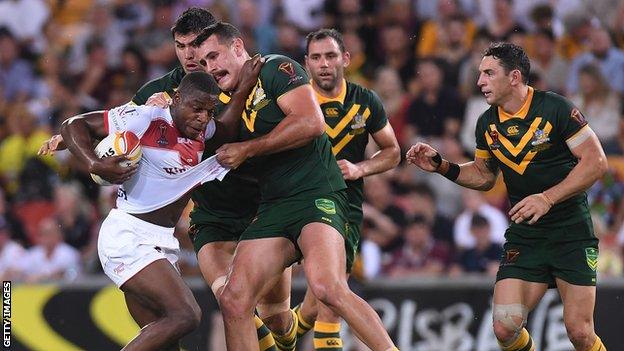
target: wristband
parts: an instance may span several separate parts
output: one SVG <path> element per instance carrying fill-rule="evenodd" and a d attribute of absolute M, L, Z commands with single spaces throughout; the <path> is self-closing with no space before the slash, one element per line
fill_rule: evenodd
<path fill-rule="evenodd" d="M 550 206 L 551 207 L 555 206 L 554 205 L 554 203 L 543 191 L 541 194 L 542 196 Z"/>
<path fill-rule="evenodd" d="M 436 152 L 435 156 L 432 157 L 432 161 L 436 163 L 437 164 L 436 169 L 437 170 L 439 169 L 442 164 L 442 159 L 441 155 L 437 152 Z"/>
<path fill-rule="evenodd" d="M 460 172 L 460 168 L 458 164 L 449 162 L 449 167 L 447 171 L 443 176 L 448 179 L 454 182 L 456 181 L 458 177 Z"/>

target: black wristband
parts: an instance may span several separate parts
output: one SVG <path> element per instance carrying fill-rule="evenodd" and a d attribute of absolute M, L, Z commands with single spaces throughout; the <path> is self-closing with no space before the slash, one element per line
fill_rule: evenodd
<path fill-rule="evenodd" d="M 456 181 L 458 177 L 460 172 L 460 168 L 458 164 L 449 162 L 449 167 L 447 171 L 443 176 L 448 179 L 454 182 Z"/>
<path fill-rule="evenodd" d="M 437 152 L 436 152 L 435 156 L 432 157 L 432 161 L 436 163 L 437 164 L 436 169 L 436 171 L 440 167 L 442 163 L 442 159 L 441 155 Z"/>

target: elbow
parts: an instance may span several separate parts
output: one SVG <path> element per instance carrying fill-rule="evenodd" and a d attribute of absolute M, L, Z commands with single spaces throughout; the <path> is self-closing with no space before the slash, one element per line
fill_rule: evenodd
<path fill-rule="evenodd" d="M 398 166 L 401 160 L 401 151 L 399 146 L 397 145 L 395 145 L 392 149 L 391 159 L 392 161 L 392 168 L 394 168 Z"/>
<path fill-rule="evenodd" d="M 608 170 L 608 163 L 604 154 L 602 154 L 597 158 L 596 163 L 597 163 L 594 169 L 595 169 L 595 179 L 597 180 L 602 178 Z"/>
<path fill-rule="evenodd" d="M 308 129 L 309 133 L 308 134 L 309 139 L 313 139 L 320 136 L 324 134 L 326 130 L 326 125 L 324 119 L 322 115 L 318 115 L 320 116 L 314 116 L 314 118 L 311 118 L 310 121 Z"/>

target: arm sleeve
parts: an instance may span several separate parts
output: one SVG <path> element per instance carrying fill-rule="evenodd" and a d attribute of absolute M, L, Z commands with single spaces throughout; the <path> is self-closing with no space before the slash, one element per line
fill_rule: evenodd
<path fill-rule="evenodd" d="M 485 138 L 486 129 L 485 127 L 485 123 L 483 122 L 485 113 L 480 116 L 477 122 L 475 130 L 475 136 L 476 144 L 475 157 L 486 159 L 491 158 L 490 150 Z"/>
<path fill-rule="evenodd" d="M 146 106 L 138 106 L 128 103 L 128 104 L 117 107 L 107 111 L 104 114 L 105 121 L 104 121 L 108 134 L 119 131 L 131 131 L 140 138 L 147 129 L 156 113 L 154 112 L 159 108 Z"/>
<path fill-rule="evenodd" d="M 553 93 L 549 93 L 549 96 L 554 99 L 557 106 L 556 111 L 556 126 L 554 126 L 556 131 L 564 141 L 569 142 L 579 136 L 586 128 L 585 128 L 588 124 L 585 117 L 577 107 L 569 100 L 559 95 Z"/>
<path fill-rule="evenodd" d="M 367 125 L 370 134 L 373 134 L 382 129 L 388 124 L 388 119 L 385 110 L 381 101 L 378 95 L 374 92 L 370 90 L 371 96 L 370 108 L 371 110 L 371 121 Z"/>
<path fill-rule="evenodd" d="M 266 90 L 274 97 L 276 101 L 282 96 L 288 92 L 298 87 L 309 83 L 309 79 L 307 74 L 304 69 L 300 64 L 293 60 L 284 56 L 279 57 L 271 60 L 262 68 L 264 74 L 267 74 L 268 78 L 265 84 Z"/>

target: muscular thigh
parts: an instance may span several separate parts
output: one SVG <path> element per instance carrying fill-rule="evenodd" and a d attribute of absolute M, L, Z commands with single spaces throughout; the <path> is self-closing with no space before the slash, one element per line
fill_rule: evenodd
<path fill-rule="evenodd" d="M 237 241 L 217 241 L 208 243 L 202 246 L 200 250 L 198 251 L 197 256 L 201 272 L 209 286 L 218 278 L 227 274 L 229 266 L 231 265 L 237 244 Z"/>
<path fill-rule="evenodd" d="M 592 322 L 596 296 L 596 286 L 583 286 L 571 284 L 561 279 L 557 278 L 556 281 L 558 289 L 564 305 L 564 319 L 567 324 L 577 322 Z"/>
<path fill-rule="evenodd" d="M 528 310 L 533 309 L 541 299 L 548 288 L 548 284 L 542 283 L 530 282 L 512 278 L 507 278 L 496 282 L 494 290 L 493 304 L 504 305 L 520 304 L 527 307 Z"/>

